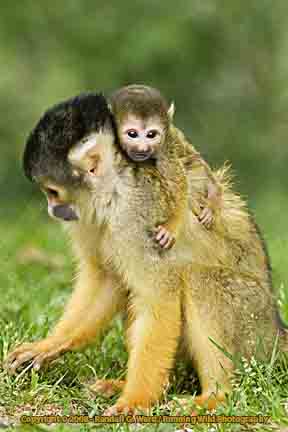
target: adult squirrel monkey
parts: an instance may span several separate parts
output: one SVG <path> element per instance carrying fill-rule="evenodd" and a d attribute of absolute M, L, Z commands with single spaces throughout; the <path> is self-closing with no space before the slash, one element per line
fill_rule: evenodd
<path fill-rule="evenodd" d="M 178 239 L 173 248 L 164 252 L 155 247 L 154 240 L 146 231 L 154 227 L 161 213 L 167 215 L 167 209 L 159 204 L 157 193 L 165 193 L 167 181 L 152 164 L 140 164 L 129 159 L 117 144 L 115 123 L 104 96 L 97 94 L 84 94 L 54 106 L 45 113 L 29 136 L 24 153 L 24 167 L 27 177 L 38 183 L 47 198 L 50 215 L 61 220 L 71 240 L 80 265 L 74 291 L 59 322 L 46 338 L 37 342 L 22 344 L 8 355 L 6 366 L 13 372 L 28 360 L 37 368 L 66 351 L 82 347 L 99 334 L 118 311 L 127 311 L 129 326 L 127 332 L 129 357 L 125 382 L 96 381 L 94 389 L 111 390 L 111 385 L 123 389 L 115 405 L 108 409 L 107 413 L 132 412 L 138 408 L 149 408 L 160 399 L 174 361 L 177 346 L 180 342 L 185 345 L 200 379 L 201 393 L 195 400 L 197 404 L 214 407 L 217 401 L 222 401 L 230 387 L 229 377 L 233 369 L 233 362 L 223 352 L 250 357 L 256 354 L 258 336 L 267 353 L 271 352 L 276 334 L 280 330 L 280 345 L 287 348 L 287 333 L 278 327 L 270 282 L 268 259 L 257 229 L 240 198 L 233 193 L 221 177 L 223 189 L 223 213 L 228 226 L 223 234 L 205 229 L 186 206 Z M 180 254 L 190 244 L 189 261 L 184 262 Z"/>

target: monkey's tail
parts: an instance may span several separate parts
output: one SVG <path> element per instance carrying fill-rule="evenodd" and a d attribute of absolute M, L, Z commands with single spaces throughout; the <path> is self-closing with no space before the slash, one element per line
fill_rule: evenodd
<path fill-rule="evenodd" d="M 279 347 L 280 351 L 288 354 L 288 327 L 287 323 L 283 320 L 278 310 L 276 312 L 276 321 L 279 332 Z"/>
<path fill-rule="evenodd" d="M 280 352 L 282 352 L 288 355 L 288 329 L 286 328 L 282 328 L 280 332 L 280 339 L 279 346 Z"/>
<path fill-rule="evenodd" d="M 233 190 L 234 186 L 234 179 L 235 175 L 232 170 L 231 165 L 227 160 L 221 167 L 214 171 L 214 175 L 215 175 L 217 181 L 218 181 L 226 200 L 228 200 L 228 198 L 236 204 L 241 206 L 245 206 L 246 204 L 243 199 L 241 199 L 241 203 L 240 205 L 240 199 L 239 201 L 240 195 L 238 194 Z"/>

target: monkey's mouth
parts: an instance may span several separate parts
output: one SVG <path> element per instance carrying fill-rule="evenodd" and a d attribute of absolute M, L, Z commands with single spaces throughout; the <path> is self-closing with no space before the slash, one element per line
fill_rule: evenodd
<path fill-rule="evenodd" d="M 148 150 L 150 151 L 142 152 L 129 152 L 129 156 L 132 160 L 137 162 L 140 161 L 144 161 L 148 159 L 152 156 L 153 152 L 154 151 Z"/>

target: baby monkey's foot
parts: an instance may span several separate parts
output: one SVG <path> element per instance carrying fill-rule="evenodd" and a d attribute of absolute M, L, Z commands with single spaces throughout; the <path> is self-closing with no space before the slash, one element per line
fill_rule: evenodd
<path fill-rule="evenodd" d="M 25 363 L 30 362 L 30 366 L 37 370 L 41 368 L 43 364 L 53 360 L 59 356 L 62 353 L 68 350 L 70 346 L 70 341 L 66 339 L 62 340 L 51 338 L 46 339 L 32 343 L 25 343 L 20 345 L 13 350 L 7 357 L 4 364 L 8 372 L 12 374 L 16 372 L 17 369 Z"/>
<path fill-rule="evenodd" d="M 210 228 L 213 222 L 214 215 L 212 210 L 208 207 L 203 208 L 203 209 L 198 217 L 201 224 L 202 224 L 208 229 Z"/>
<path fill-rule="evenodd" d="M 104 397 L 108 398 L 113 396 L 117 393 L 123 389 L 125 382 L 124 380 L 109 379 L 107 380 L 103 379 L 99 379 L 91 385 L 89 387 L 90 390 Z"/>
<path fill-rule="evenodd" d="M 155 230 L 156 235 L 155 236 L 155 241 L 164 249 L 170 249 L 174 244 L 176 240 L 174 235 L 170 232 L 168 228 L 167 228 L 163 225 L 159 225 Z"/>

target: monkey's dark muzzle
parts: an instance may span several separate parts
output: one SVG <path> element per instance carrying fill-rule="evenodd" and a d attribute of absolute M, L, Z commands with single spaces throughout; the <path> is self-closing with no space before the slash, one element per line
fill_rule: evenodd
<path fill-rule="evenodd" d="M 132 160 L 137 162 L 142 161 L 144 161 L 148 159 L 152 156 L 153 152 L 149 150 L 150 151 L 137 152 L 131 151 L 129 152 L 129 156 Z"/>
<path fill-rule="evenodd" d="M 54 216 L 65 221 L 74 221 L 79 220 L 79 218 L 74 210 L 68 205 L 64 204 L 60 204 L 60 205 L 55 206 L 52 211 Z"/>

